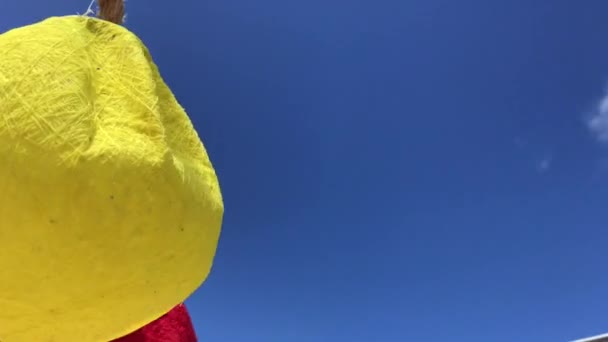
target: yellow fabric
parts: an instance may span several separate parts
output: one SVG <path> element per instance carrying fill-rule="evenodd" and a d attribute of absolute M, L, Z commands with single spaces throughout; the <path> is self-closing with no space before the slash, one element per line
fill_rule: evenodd
<path fill-rule="evenodd" d="M 216 250 L 223 213 L 223 204 L 217 178 L 203 146 L 187 115 L 163 81 L 142 42 L 125 28 L 93 18 L 70 16 L 50 19 L 0 34 L 0 342 L 104 342 L 124 335 L 157 318 L 188 297 L 207 277 Z"/>

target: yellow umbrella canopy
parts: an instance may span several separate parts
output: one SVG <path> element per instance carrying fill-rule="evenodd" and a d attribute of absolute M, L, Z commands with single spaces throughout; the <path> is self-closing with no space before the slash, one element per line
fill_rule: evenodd
<path fill-rule="evenodd" d="M 108 341 L 126 334 L 161 316 L 186 298 L 204 281 L 210 270 L 218 241 L 223 213 L 223 204 L 217 177 L 203 145 L 186 114 L 162 79 L 146 48 L 135 35 L 123 27 L 107 21 L 83 16 L 53 18 L 0 35 L 0 232 L 0 340 L 4 342 L 86 341 Z"/>

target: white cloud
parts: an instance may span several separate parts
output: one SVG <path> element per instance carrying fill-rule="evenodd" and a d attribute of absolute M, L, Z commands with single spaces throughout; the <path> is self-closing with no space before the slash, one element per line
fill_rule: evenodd
<path fill-rule="evenodd" d="M 540 173 L 543 173 L 548 172 L 552 165 L 552 157 L 548 156 L 539 161 L 537 164 L 537 168 Z"/>
<path fill-rule="evenodd" d="M 587 123 L 589 129 L 593 134 L 597 140 L 603 143 L 608 143 L 608 92 L 599 102 L 593 112 Z"/>

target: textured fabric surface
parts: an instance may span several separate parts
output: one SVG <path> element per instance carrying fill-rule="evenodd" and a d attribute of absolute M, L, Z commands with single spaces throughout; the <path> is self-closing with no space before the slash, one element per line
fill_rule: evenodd
<path fill-rule="evenodd" d="M 95 342 L 112 340 L 147 324 L 182 302 L 204 281 L 211 267 L 218 241 L 223 213 L 223 204 L 217 177 L 204 148 L 187 115 L 163 81 L 146 48 L 136 36 L 123 27 L 93 18 L 72 16 L 50 19 L 0 35 L 0 236 L 0 342 L 62 341 Z"/>
<path fill-rule="evenodd" d="M 197 342 L 197 340 L 190 317 L 185 306 L 180 304 L 169 312 L 158 319 L 136 331 L 128 335 L 118 339 L 112 342 Z"/>

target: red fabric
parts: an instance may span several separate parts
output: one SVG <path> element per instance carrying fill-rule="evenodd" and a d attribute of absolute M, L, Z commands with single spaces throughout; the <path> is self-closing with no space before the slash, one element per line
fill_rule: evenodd
<path fill-rule="evenodd" d="M 191 319 L 185 306 L 181 304 L 157 320 L 130 334 L 113 342 L 197 342 Z"/>

